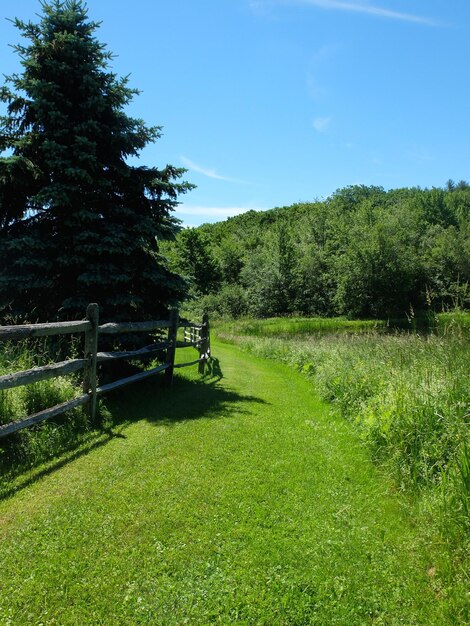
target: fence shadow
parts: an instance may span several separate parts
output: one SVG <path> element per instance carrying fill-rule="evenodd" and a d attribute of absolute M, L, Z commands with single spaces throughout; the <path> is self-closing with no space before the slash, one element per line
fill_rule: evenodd
<path fill-rule="evenodd" d="M 59 451 L 57 456 L 35 467 L 26 468 L 22 465 L 10 468 L 6 473 L 6 478 L 7 486 L 2 485 L 0 488 L 0 501 L 7 499 L 29 486 L 94 450 L 102 447 L 108 443 L 111 439 L 122 436 L 120 433 L 95 431 L 85 442 L 80 441 L 75 448 L 66 450 Z M 0 479 L 4 479 L 0 472 Z"/>
<path fill-rule="evenodd" d="M 164 388 L 161 375 L 118 391 L 106 398 L 106 407 L 112 417 L 112 424 L 110 428 L 95 431 L 89 434 L 86 442 L 80 442 L 74 449 L 64 450 L 54 458 L 38 467 L 27 470 L 11 468 L 5 487 L 0 489 L 0 500 L 6 499 L 77 459 L 105 445 L 115 437 L 126 439 L 126 428 L 133 423 L 143 420 L 170 427 L 178 422 L 206 418 L 216 419 L 236 417 L 236 415 L 251 413 L 251 406 L 266 402 L 259 398 L 242 394 L 217 384 L 224 377 L 218 359 L 212 358 L 205 374 L 202 378 L 196 376 L 192 379 L 175 374 L 171 388 Z"/>
<path fill-rule="evenodd" d="M 211 359 L 210 370 L 201 378 L 191 380 L 175 375 L 171 389 L 161 388 L 157 382 L 147 381 L 128 389 L 125 393 L 118 392 L 106 400 L 106 404 L 112 414 L 114 423 L 113 432 L 122 432 L 122 427 L 136 421 L 144 419 L 150 422 L 170 425 L 177 422 L 205 418 L 219 419 L 233 416 L 236 414 L 252 412 L 250 406 L 266 402 L 254 396 L 241 394 L 231 389 L 217 384 L 223 377 L 218 359 Z"/>
<path fill-rule="evenodd" d="M 219 381 L 223 378 L 223 374 L 221 368 L 219 359 L 214 357 L 210 357 L 206 364 L 206 372 L 204 376 L 204 381 L 210 384 L 214 384 Z"/>

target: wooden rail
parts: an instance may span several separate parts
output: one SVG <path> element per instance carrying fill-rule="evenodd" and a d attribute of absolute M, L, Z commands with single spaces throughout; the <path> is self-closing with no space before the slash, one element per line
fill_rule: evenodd
<path fill-rule="evenodd" d="M 155 375 L 164 371 L 166 384 L 171 386 L 174 369 L 199 364 L 199 372 L 203 374 L 205 365 L 210 356 L 210 336 L 208 315 L 203 316 L 202 324 L 195 324 L 184 321 L 180 323 L 178 311 L 172 311 L 169 319 L 145 322 L 111 323 L 99 325 L 99 308 L 97 304 L 90 304 L 87 309 L 85 320 L 16 326 L 0 326 L 0 341 L 18 340 L 27 338 L 80 333 L 85 333 L 84 359 L 73 359 L 0 376 L 0 391 L 39 382 L 83 370 L 83 393 L 78 397 L 22 419 L 6 424 L 0 424 L 0 438 L 63 413 L 79 406 L 87 405 L 91 421 L 95 423 L 97 398 L 117 389 Z M 152 369 L 100 386 L 97 379 L 97 364 L 111 361 L 142 359 L 165 352 L 165 361 Z M 154 343 L 137 350 L 130 351 L 98 352 L 99 335 L 144 332 L 153 332 L 164 330 L 168 334 L 164 341 L 161 336 Z M 176 348 L 196 347 L 199 354 L 198 359 L 174 365 Z M 184 341 L 177 341 L 178 328 L 184 329 Z"/>
<path fill-rule="evenodd" d="M 87 331 L 91 328 L 90 322 L 86 320 L 82 321 L 60 322 L 53 323 L 29 325 L 9 326 L 0 326 L 0 340 L 4 341 L 46 336 L 61 335 Z"/>

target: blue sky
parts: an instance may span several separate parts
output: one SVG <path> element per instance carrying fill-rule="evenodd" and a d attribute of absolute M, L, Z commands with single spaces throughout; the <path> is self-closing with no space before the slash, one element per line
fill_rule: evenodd
<path fill-rule="evenodd" d="M 264 209 L 327 197 L 338 188 L 353 184 L 380 185 L 387 189 L 406 186 L 443 186 L 449 178 L 470 180 L 470 82 L 468 78 L 470 55 L 470 0 L 164 0 L 88 0 L 89 17 L 103 22 L 96 35 L 116 56 L 111 67 L 120 75 L 130 75 L 130 85 L 141 90 L 128 112 L 152 125 L 163 125 L 163 137 L 141 154 L 142 164 L 162 166 L 168 163 L 188 168 L 186 178 L 198 187 L 183 198 L 177 214 L 187 226 L 218 220 L 251 209 Z M 20 68 L 18 58 L 7 45 L 19 42 L 19 34 L 7 19 L 0 20 L 2 70 L 5 75 Z M 38 0 L 1 0 L 0 17 L 33 18 L 41 10 Z"/>

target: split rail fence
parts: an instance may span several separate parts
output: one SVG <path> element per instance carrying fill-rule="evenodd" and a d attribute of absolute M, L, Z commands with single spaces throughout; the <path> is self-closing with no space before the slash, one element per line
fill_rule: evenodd
<path fill-rule="evenodd" d="M 0 391 L 66 375 L 83 370 L 82 395 L 68 401 L 29 416 L 24 419 L 0 425 L 0 438 L 35 424 L 57 416 L 78 406 L 87 405 L 90 418 L 95 422 L 97 398 L 125 386 L 165 371 L 165 384 L 171 385 L 174 369 L 199 364 L 199 373 L 203 374 L 206 363 L 210 356 L 210 336 L 208 315 L 204 316 L 201 324 L 180 321 L 178 311 L 172 311 L 169 319 L 155 321 L 99 324 L 99 308 L 97 304 L 89 304 L 84 320 L 29 325 L 0 326 L 0 341 L 7 341 L 41 337 L 85 333 L 85 345 L 83 358 L 64 361 L 0 376 Z M 151 369 L 99 386 L 97 378 L 97 364 L 119 360 L 137 360 L 159 355 L 165 354 L 165 361 Z M 138 332 L 151 332 L 160 335 L 157 341 L 139 350 L 118 352 L 98 352 L 99 336 L 107 335 Z M 198 358 L 186 363 L 175 363 L 176 348 L 196 347 L 199 354 Z M 178 341 L 177 336 L 179 327 L 184 329 L 184 341 Z"/>

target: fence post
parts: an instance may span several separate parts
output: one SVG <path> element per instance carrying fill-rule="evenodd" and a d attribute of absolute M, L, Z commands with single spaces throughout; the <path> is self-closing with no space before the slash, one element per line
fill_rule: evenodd
<path fill-rule="evenodd" d="M 206 362 L 210 357 L 211 352 L 210 339 L 210 329 L 209 316 L 210 315 L 206 314 L 203 318 L 203 321 L 205 318 L 206 330 Z"/>
<path fill-rule="evenodd" d="M 88 412 L 92 423 L 95 423 L 96 413 L 97 364 L 98 335 L 99 317 L 99 307 L 97 303 L 92 303 L 87 306 L 86 318 L 92 325 L 91 329 L 85 333 L 85 344 L 84 357 L 87 361 L 84 371 L 83 392 L 90 395 Z"/>
<path fill-rule="evenodd" d="M 179 313 L 177 309 L 172 309 L 170 313 L 170 326 L 168 332 L 168 341 L 170 344 L 167 350 L 166 362 L 168 366 L 165 372 L 165 381 L 167 386 L 171 386 L 173 378 L 177 333 L 179 321 Z"/>
<path fill-rule="evenodd" d="M 205 366 L 209 356 L 210 352 L 210 345 L 209 322 L 209 318 L 207 312 L 203 315 L 201 332 L 200 336 L 201 342 L 199 345 L 199 358 L 204 360 L 199 361 L 198 371 L 199 374 L 204 374 Z"/>

